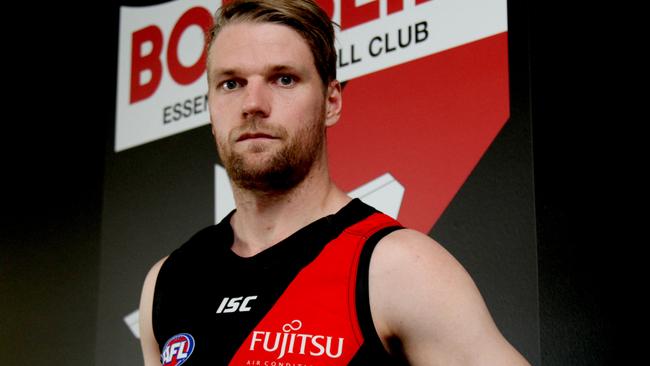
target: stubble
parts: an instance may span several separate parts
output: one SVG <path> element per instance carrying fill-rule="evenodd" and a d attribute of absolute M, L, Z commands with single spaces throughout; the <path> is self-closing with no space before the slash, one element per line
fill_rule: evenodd
<path fill-rule="evenodd" d="M 219 145 L 219 152 L 225 168 L 234 185 L 242 189 L 262 193 L 283 193 L 291 190 L 304 180 L 318 159 L 323 147 L 325 139 L 325 112 L 323 108 L 317 118 L 311 121 L 305 121 L 304 127 L 298 130 L 294 135 L 289 137 L 288 143 L 262 163 L 254 164 L 248 161 L 246 155 L 263 153 L 265 146 L 253 145 L 246 152 L 235 152 L 231 149 L 226 150 Z M 251 119 L 243 128 L 248 131 L 255 131 L 259 122 L 255 119 Z M 273 135 L 287 136 L 287 131 L 280 127 L 276 127 Z"/>

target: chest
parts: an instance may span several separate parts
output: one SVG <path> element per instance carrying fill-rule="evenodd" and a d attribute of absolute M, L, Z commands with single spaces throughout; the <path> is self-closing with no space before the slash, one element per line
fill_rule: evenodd
<path fill-rule="evenodd" d="M 158 335 L 164 365 L 182 361 L 187 365 L 214 364 L 215 359 L 226 365 L 347 365 L 363 342 L 356 315 L 355 283 L 359 253 L 363 243 L 359 238 L 342 236 L 329 243 L 308 263 L 300 263 L 300 258 L 279 257 L 256 263 L 228 261 L 226 257 L 187 266 L 184 271 L 176 270 L 165 275 L 158 315 L 158 322 L 163 324 Z"/>

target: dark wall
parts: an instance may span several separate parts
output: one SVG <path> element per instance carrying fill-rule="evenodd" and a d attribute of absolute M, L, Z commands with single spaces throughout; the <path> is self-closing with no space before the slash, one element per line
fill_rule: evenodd
<path fill-rule="evenodd" d="M 108 4 L 92 3 L 92 9 L 80 9 L 70 4 L 59 5 L 48 2 L 29 7 L 10 6 L 5 14 L 10 29 L 3 30 L 3 64 L 4 97 L 2 112 L 2 229 L 0 235 L 0 365 L 92 365 L 94 361 L 96 310 L 97 306 L 100 224 L 103 164 L 106 134 L 113 120 L 115 65 L 117 15 Z"/>
<path fill-rule="evenodd" d="M 72 5 L 23 10 L 26 26 L 5 34 L 11 39 L 8 48 L 17 57 L 8 57 L 9 101 L 3 115 L 7 133 L 3 135 L 3 212 L 0 261 L 0 345 L 0 365 L 35 365 L 49 363 L 71 365 L 90 365 L 94 363 L 102 183 L 104 152 L 114 115 L 117 18 L 117 8 L 109 4 L 95 4 L 82 17 Z M 569 27 L 577 14 L 559 12 L 549 4 L 538 3 L 526 10 L 526 3 L 510 4 L 510 11 L 521 13 L 521 18 L 510 17 L 512 41 L 522 50 L 529 48 L 531 77 L 530 112 L 532 116 L 538 239 L 542 365 L 602 365 L 611 363 L 614 355 L 611 324 L 614 283 L 602 270 L 607 258 L 603 241 L 592 227 L 605 222 L 574 218 L 596 216 L 593 198 L 586 193 L 591 181 L 597 177 L 597 162 L 589 158 L 594 143 L 588 144 L 587 111 L 595 106 L 589 102 L 594 85 L 586 66 L 595 59 L 581 40 L 587 31 L 577 27 Z M 521 69 L 526 56 L 516 55 Z"/>
<path fill-rule="evenodd" d="M 617 303 L 626 303 L 625 282 L 620 272 L 623 267 L 621 246 L 626 245 L 624 230 L 614 233 L 616 217 L 624 213 L 612 209 L 619 192 L 612 183 L 620 178 L 617 168 L 611 169 L 622 161 L 612 159 L 620 146 L 617 141 L 618 131 L 625 131 L 628 120 L 624 118 L 625 108 L 614 112 L 616 96 L 621 89 L 611 89 L 611 78 L 616 76 L 621 65 L 610 61 L 620 56 L 611 46 L 622 40 L 610 33 L 615 15 L 597 15 L 593 8 L 576 5 L 559 6 L 545 2 L 530 2 L 531 111 L 533 119 L 533 140 L 538 243 L 542 365 L 593 365 L 624 364 L 624 355 L 615 350 L 616 338 L 626 343 L 635 333 L 618 333 L 613 324 Z M 604 7 L 605 12 L 615 11 Z"/>

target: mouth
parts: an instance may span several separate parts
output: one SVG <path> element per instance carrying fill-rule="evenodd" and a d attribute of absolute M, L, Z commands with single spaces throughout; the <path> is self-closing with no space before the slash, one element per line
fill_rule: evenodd
<path fill-rule="evenodd" d="M 277 138 L 271 135 L 263 133 L 256 132 L 254 133 L 245 133 L 239 136 L 236 142 L 239 142 L 248 140 L 252 140 L 273 139 L 277 139 Z"/>

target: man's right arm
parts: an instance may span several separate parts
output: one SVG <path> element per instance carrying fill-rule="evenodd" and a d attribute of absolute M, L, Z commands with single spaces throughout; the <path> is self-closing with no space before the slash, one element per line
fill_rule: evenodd
<path fill-rule="evenodd" d="M 165 257 L 152 266 L 145 279 L 142 290 L 139 309 L 140 340 L 143 353 L 144 361 L 144 366 L 157 366 L 161 365 L 160 360 L 160 353 L 158 344 L 153 333 L 152 320 L 152 312 L 154 291 L 157 277 L 161 267 L 167 257 Z"/>

